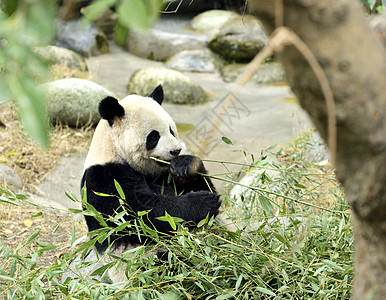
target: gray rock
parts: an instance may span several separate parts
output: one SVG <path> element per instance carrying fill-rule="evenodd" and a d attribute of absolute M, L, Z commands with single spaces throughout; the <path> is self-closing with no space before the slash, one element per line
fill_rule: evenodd
<path fill-rule="evenodd" d="M 235 208 L 247 207 L 252 204 L 244 200 L 247 199 L 252 199 L 256 196 L 256 191 L 253 190 L 246 187 L 248 186 L 253 187 L 264 185 L 262 183 L 262 179 L 265 175 L 272 179 L 280 178 L 281 175 L 279 171 L 272 169 L 268 166 L 269 167 L 264 167 L 255 168 L 248 171 L 246 175 L 239 181 L 240 185 L 235 185 L 231 190 L 229 194 L 230 199 L 232 199 L 232 203 L 234 203 Z"/>
<path fill-rule="evenodd" d="M 5 165 L 1 164 L 0 165 L 0 185 L 2 185 L 4 183 L 8 185 L 10 185 L 16 188 L 21 188 L 22 186 L 22 182 L 20 178 L 16 172 L 11 168 Z"/>
<path fill-rule="evenodd" d="M 106 36 L 101 30 L 97 29 L 95 25 L 91 23 L 87 24 L 83 23 L 81 19 L 72 20 L 65 22 L 58 19 L 56 26 L 56 35 L 57 45 L 66 48 L 70 49 L 86 57 L 103 53 L 107 53 L 109 50 L 108 41 Z"/>
<path fill-rule="evenodd" d="M 126 49 L 131 53 L 144 58 L 155 60 L 164 61 L 179 52 L 185 50 L 202 49 L 206 47 L 207 37 L 201 35 L 192 33 L 170 32 L 164 31 L 157 29 L 153 29 L 146 32 L 134 31 L 133 29 L 128 36 Z"/>
<path fill-rule="evenodd" d="M 76 280 L 83 279 L 87 282 L 93 279 L 98 281 L 102 280 L 104 282 L 108 282 L 108 278 L 103 278 L 99 275 L 92 276 L 92 273 L 103 266 L 103 262 L 100 261 L 100 258 L 95 248 L 91 248 L 90 251 L 86 257 L 82 259 L 81 255 L 79 255 L 71 262 L 69 267 L 66 272 L 63 273 L 62 278 L 62 282 L 65 282 L 69 278 L 73 278 Z"/>
<path fill-rule="evenodd" d="M 33 51 L 45 60 L 50 65 L 54 64 L 61 65 L 65 66 L 69 68 L 74 68 L 78 69 L 82 71 L 87 71 L 88 69 L 85 58 L 73 51 L 68 49 L 56 46 L 47 46 L 43 47 L 35 47 Z"/>
<path fill-rule="evenodd" d="M 330 159 L 330 156 L 328 148 L 321 137 L 317 131 L 315 131 L 315 132 L 312 136 L 307 144 L 305 151 L 305 158 L 313 162 L 318 163 L 325 161 Z"/>
<path fill-rule="evenodd" d="M 241 16 L 237 19 L 233 19 L 225 23 L 213 36 L 209 38 L 209 43 L 208 45 L 211 50 L 220 55 L 226 60 L 242 62 L 249 61 L 266 45 L 268 39 L 262 28 L 260 22 L 255 18 L 251 16 Z"/>
<path fill-rule="evenodd" d="M 169 59 L 166 64 L 167 67 L 180 71 L 191 72 L 207 72 L 211 73 L 217 71 L 215 64 L 215 58 L 213 54 L 207 49 L 200 50 L 188 50 L 182 51 L 176 54 Z"/>
<path fill-rule="evenodd" d="M 75 78 L 67 78 L 43 84 L 41 87 L 46 95 L 47 101 L 47 110 L 49 118 L 53 123 L 58 122 L 72 126 L 80 126 L 91 123 L 92 124 L 96 124 L 100 118 L 98 111 L 98 105 L 101 100 L 107 96 L 114 96 L 113 93 L 101 86 L 93 82 L 87 80 Z"/>
<path fill-rule="evenodd" d="M 80 193 L 80 182 L 84 171 L 83 167 L 86 154 L 81 155 L 73 155 L 66 157 L 62 157 L 57 164 L 45 177 L 42 183 L 38 186 L 38 190 L 44 193 L 43 197 L 45 200 L 45 205 L 49 205 L 53 207 L 60 207 L 65 209 L 72 208 L 81 209 L 81 202 L 75 202 L 69 199 L 65 194 L 66 192 L 74 194 L 78 200 L 81 200 Z"/>
<path fill-rule="evenodd" d="M 256 72 L 250 80 L 255 83 L 262 84 L 271 83 L 282 82 L 286 80 L 284 69 L 282 68 L 281 64 L 276 62 L 266 63 L 260 65 Z M 225 82 L 235 82 L 239 75 L 243 73 L 247 65 L 245 64 L 229 64 L 224 66 L 221 70 L 221 76 Z"/>
<path fill-rule="evenodd" d="M 221 10 L 209 10 L 198 15 L 193 18 L 190 25 L 193 29 L 197 31 L 208 32 L 215 30 L 217 30 L 221 27 L 228 22 L 232 20 L 238 19 L 241 17 L 237 13 L 229 11 Z"/>
<path fill-rule="evenodd" d="M 131 76 L 128 86 L 129 93 L 132 93 L 147 96 L 153 91 L 156 86 L 162 84 L 164 90 L 165 102 L 180 104 L 199 104 L 207 101 L 208 97 L 205 91 L 200 86 L 185 75 L 177 71 L 165 68 L 147 67 L 149 68 L 144 68 L 137 71 Z"/>

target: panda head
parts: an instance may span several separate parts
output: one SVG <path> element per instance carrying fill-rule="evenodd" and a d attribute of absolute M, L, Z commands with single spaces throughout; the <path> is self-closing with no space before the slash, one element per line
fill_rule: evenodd
<path fill-rule="evenodd" d="M 157 175 L 163 172 L 167 165 L 158 163 L 149 157 L 154 157 L 162 160 L 169 161 L 180 154 L 181 148 L 175 123 L 170 116 L 161 106 L 163 99 L 163 90 L 160 84 L 152 93 L 149 97 L 144 97 L 136 95 L 130 95 L 119 101 L 112 97 L 108 97 L 102 100 L 99 105 L 99 112 L 102 119 L 96 130 L 94 137 L 97 133 L 99 142 L 91 144 L 90 152 L 92 147 L 101 147 L 101 139 L 104 139 L 104 151 L 100 149 L 94 149 L 99 157 L 102 161 L 97 162 L 94 160 L 91 164 L 108 162 L 129 163 L 132 168 L 146 175 Z"/>

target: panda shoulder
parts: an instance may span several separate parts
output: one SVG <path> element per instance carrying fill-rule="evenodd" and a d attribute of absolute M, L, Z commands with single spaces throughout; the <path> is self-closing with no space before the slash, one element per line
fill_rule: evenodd
<path fill-rule="evenodd" d="M 121 180 L 126 182 L 131 180 L 135 180 L 138 176 L 137 172 L 128 164 L 116 163 L 105 163 L 107 164 L 102 164 L 93 165 L 87 168 L 84 172 L 83 178 L 82 182 L 86 181 L 88 185 L 92 184 L 90 185 L 106 186 L 110 184 L 115 180 L 119 182 Z"/>

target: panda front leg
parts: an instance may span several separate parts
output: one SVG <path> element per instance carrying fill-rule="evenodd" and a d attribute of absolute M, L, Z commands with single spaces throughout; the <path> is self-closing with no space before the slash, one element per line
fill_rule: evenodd
<path fill-rule="evenodd" d="M 201 159 L 198 157 L 190 155 L 180 155 L 171 160 L 169 169 L 178 187 L 180 192 L 188 193 L 194 191 L 209 191 L 216 195 L 215 188 L 211 180 L 207 175 L 207 172 Z M 227 219 L 225 215 L 221 214 L 216 217 L 217 222 L 224 227 L 229 231 L 236 232 L 238 228 L 236 224 L 232 221 Z"/>
<path fill-rule="evenodd" d="M 209 191 L 215 193 L 215 188 L 212 182 L 209 177 L 205 176 L 207 172 L 201 159 L 198 157 L 190 155 L 181 155 L 176 157 L 171 160 L 169 170 L 173 177 L 178 187 L 179 191 L 186 193 L 194 191 Z"/>

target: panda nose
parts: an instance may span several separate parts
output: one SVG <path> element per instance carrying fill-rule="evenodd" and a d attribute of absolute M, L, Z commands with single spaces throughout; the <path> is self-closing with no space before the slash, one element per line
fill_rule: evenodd
<path fill-rule="evenodd" d="M 178 156 L 180 154 L 181 150 L 181 147 L 180 149 L 172 150 L 170 152 L 171 155 L 174 156 Z"/>

